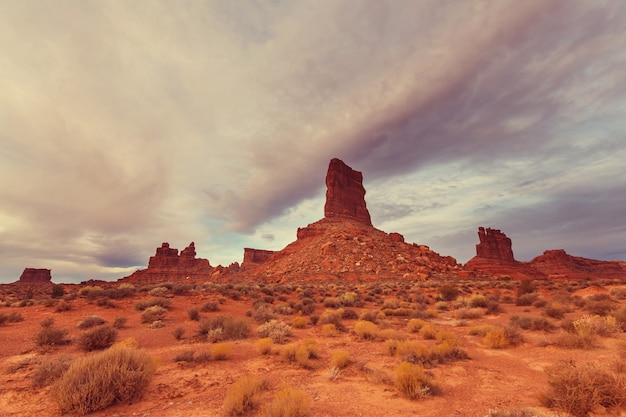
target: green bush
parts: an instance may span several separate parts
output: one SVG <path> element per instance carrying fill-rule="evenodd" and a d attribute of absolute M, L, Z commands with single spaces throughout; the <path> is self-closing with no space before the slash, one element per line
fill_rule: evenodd
<path fill-rule="evenodd" d="M 76 413 L 82 415 L 105 408 L 115 403 L 130 404 L 141 396 L 154 374 L 155 366 L 152 358 L 142 351 L 120 346 L 77 360 L 53 386 L 51 392 L 62 413 Z"/>

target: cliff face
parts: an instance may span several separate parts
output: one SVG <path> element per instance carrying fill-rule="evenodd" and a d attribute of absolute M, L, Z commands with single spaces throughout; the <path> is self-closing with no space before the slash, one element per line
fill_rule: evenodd
<path fill-rule="evenodd" d="M 244 253 L 243 262 L 241 267 L 245 269 L 257 266 L 267 261 L 276 251 L 248 248 L 244 248 Z"/>
<path fill-rule="evenodd" d="M 478 232 L 479 242 L 476 246 L 476 256 L 468 261 L 463 267 L 462 277 L 509 277 L 515 279 L 545 279 L 546 275 L 542 272 L 524 263 L 515 260 L 512 249 L 512 240 L 498 229 L 479 227 Z"/>
<path fill-rule="evenodd" d="M 366 207 L 365 198 L 365 189 L 363 186 L 363 177 L 361 172 L 353 170 L 342 161 L 336 158 L 330 161 L 326 177 L 326 202 L 324 208 L 324 217 L 329 218 L 340 217 L 347 218 L 358 221 L 370 226 L 372 225 L 369 212 Z"/>
<path fill-rule="evenodd" d="M 192 278 L 207 278 L 212 274 L 214 269 L 207 259 L 196 258 L 196 254 L 194 242 L 191 242 L 189 246 L 182 250 L 179 256 L 178 249 L 170 248 L 169 243 L 164 242 L 161 247 L 156 249 L 156 254 L 149 259 L 148 268 L 138 271 L 123 279 L 130 281 L 162 281 Z"/>

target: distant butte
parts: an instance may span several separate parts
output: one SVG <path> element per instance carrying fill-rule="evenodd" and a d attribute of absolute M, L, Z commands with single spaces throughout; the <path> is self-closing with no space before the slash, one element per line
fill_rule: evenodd
<path fill-rule="evenodd" d="M 556 250 L 546 250 L 543 254 L 536 257 L 529 262 L 532 267 L 543 272 L 551 279 L 568 279 L 613 278 L 626 278 L 626 262 L 616 261 L 602 261 L 573 256 L 568 254 L 561 248 Z"/>
<path fill-rule="evenodd" d="M 479 227 L 478 232 L 479 242 L 476 246 L 476 251 L 477 255 L 471 259 L 463 266 L 463 271 L 460 277 L 491 277 L 498 278 L 507 277 L 515 279 L 545 279 L 546 275 L 542 272 L 522 262 L 516 261 L 514 258 L 511 239 L 498 229 Z"/>
<path fill-rule="evenodd" d="M 310 277 L 316 280 L 333 280 L 337 279 L 358 280 L 397 279 L 420 280 L 438 277 L 454 277 L 460 266 L 453 257 L 440 255 L 424 245 L 408 244 L 404 242 L 404 237 L 398 233 L 386 233 L 373 227 L 366 205 L 362 174 L 346 165 L 343 161 L 335 158 L 330 161 L 326 178 L 327 189 L 324 210 L 324 218 L 297 231 L 297 240 L 273 255 L 250 273 L 281 281 Z"/>
<path fill-rule="evenodd" d="M 25 268 L 19 279 L 16 283 L 25 284 L 47 284 L 51 283 L 51 269 L 35 268 Z"/>

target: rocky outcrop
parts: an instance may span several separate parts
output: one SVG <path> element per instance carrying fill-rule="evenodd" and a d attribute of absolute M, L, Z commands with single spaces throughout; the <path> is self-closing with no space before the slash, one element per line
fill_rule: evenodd
<path fill-rule="evenodd" d="M 335 158 L 330 161 L 326 177 L 326 184 L 327 188 L 326 197 L 326 202 L 324 208 L 324 216 L 328 218 L 341 217 L 348 218 L 362 222 L 367 225 L 372 226 L 370 215 L 366 207 L 365 198 L 365 190 L 363 186 L 363 177 L 361 172 L 352 169 L 339 159 Z"/>
<path fill-rule="evenodd" d="M 507 277 L 515 279 L 545 279 L 546 275 L 542 272 L 524 263 L 515 260 L 512 249 L 512 240 L 498 229 L 479 227 L 478 232 L 479 242 L 476 246 L 476 251 L 477 255 L 468 261 L 463 267 L 462 278 L 500 278 Z"/>
<path fill-rule="evenodd" d="M 493 259 L 514 261 L 514 257 L 512 249 L 512 240 L 498 229 L 479 227 L 478 232 L 479 242 L 476 246 L 476 252 L 478 257 Z"/>
<path fill-rule="evenodd" d="M 608 279 L 615 278 L 626 278 L 626 263 L 618 261 L 602 261 L 569 255 L 562 249 L 556 250 L 547 250 L 542 254 L 532 259 L 529 263 L 532 267 L 543 272 L 550 279 L 583 279 L 604 278 Z"/>
<path fill-rule="evenodd" d="M 25 268 L 19 279 L 16 283 L 39 284 L 47 284 L 51 283 L 51 269 L 33 268 Z"/>
<path fill-rule="evenodd" d="M 171 248 L 167 242 L 164 242 L 161 247 L 157 248 L 154 256 L 149 258 L 148 268 L 140 270 L 121 280 L 136 281 L 158 281 L 175 280 L 193 278 L 208 278 L 212 273 L 214 268 L 212 267 L 207 259 L 200 258 L 196 258 L 196 254 L 194 242 L 181 251 L 179 256 L 178 249 Z"/>
<path fill-rule="evenodd" d="M 362 182 L 362 174 L 354 170 L 338 159 L 333 159 L 330 163 L 326 179 L 327 188 L 324 218 L 297 230 L 297 240 L 272 256 L 249 273 L 279 281 L 311 278 L 315 280 L 359 280 L 404 279 L 411 280 L 444 277 L 455 277 L 460 267 L 454 258 L 442 256 L 423 245 L 405 243 L 404 237 L 398 233 L 386 233 L 373 227 L 364 201 L 365 191 Z"/>
<path fill-rule="evenodd" d="M 249 268 L 254 267 L 260 265 L 268 260 L 276 251 L 248 248 L 244 248 L 244 255 L 243 259 L 242 268 Z"/>

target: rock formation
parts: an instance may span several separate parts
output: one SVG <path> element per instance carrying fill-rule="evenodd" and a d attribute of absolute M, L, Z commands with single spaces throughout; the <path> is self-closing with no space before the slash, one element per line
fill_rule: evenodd
<path fill-rule="evenodd" d="M 464 272 L 460 276 L 464 278 L 473 277 L 493 278 L 508 277 L 515 279 L 545 279 L 546 277 L 544 273 L 524 263 L 515 260 L 512 249 L 512 240 L 498 229 L 479 227 L 478 232 L 479 242 L 476 246 L 476 256 L 468 261 L 463 267 Z"/>
<path fill-rule="evenodd" d="M 279 281 L 297 279 L 332 280 L 423 279 L 439 277 L 455 277 L 460 266 L 454 258 L 442 256 L 423 245 L 405 243 L 402 235 L 398 233 L 386 233 L 373 227 L 364 199 L 365 190 L 362 184 L 362 174 L 354 170 L 338 159 L 331 159 L 326 179 L 327 190 L 324 211 L 326 217 L 297 231 L 297 240 L 274 254 L 266 261 L 249 273 Z"/>
<path fill-rule="evenodd" d="M 18 281 L 18 283 L 37 284 L 47 284 L 51 283 L 51 269 L 31 268 L 25 268 Z"/>
<path fill-rule="evenodd" d="M 214 268 L 212 267 L 207 259 L 196 258 L 196 254 L 194 242 L 191 242 L 189 246 L 182 250 L 179 256 L 178 249 L 170 248 L 169 243 L 164 242 L 161 247 L 157 248 L 155 256 L 150 257 L 147 269 L 139 270 L 124 279 L 130 281 L 161 281 L 192 278 L 208 278 L 212 273 Z"/>
<path fill-rule="evenodd" d="M 531 266 L 547 275 L 549 279 L 583 279 L 604 278 L 608 279 L 617 278 L 626 278 L 626 263 L 618 261 L 602 261 L 573 256 L 568 254 L 562 249 L 556 250 L 546 250 L 543 254 L 536 257 L 529 262 Z"/>
<path fill-rule="evenodd" d="M 478 257 L 513 261 L 514 257 L 512 249 L 512 242 L 501 230 L 481 227 L 479 227 L 478 234 L 480 243 L 476 244 L 476 252 Z"/>
<path fill-rule="evenodd" d="M 247 268 L 254 267 L 260 265 L 268 260 L 276 251 L 248 248 L 244 248 L 244 255 L 242 264 L 242 268 Z"/>
<path fill-rule="evenodd" d="M 363 186 L 363 177 L 361 172 L 353 170 L 342 161 L 336 158 L 330 161 L 326 177 L 326 184 L 327 188 L 326 197 L 326 202 L 324 208 L 324 216 L 327 218 L 340 217 L 344 217 L 356 220 L 372 226 L 370 215 L 366 207 L 365 198 L 365 190 Z"/>

